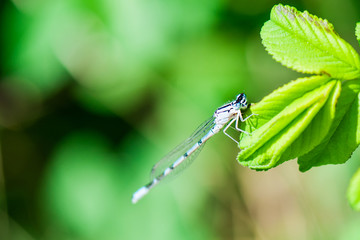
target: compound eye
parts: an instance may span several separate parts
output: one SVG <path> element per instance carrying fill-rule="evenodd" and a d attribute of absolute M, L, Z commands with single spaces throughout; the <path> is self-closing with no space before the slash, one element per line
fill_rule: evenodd
<path fill-rule="evenodd" d="M 242 93 L 238 95 L 235 102 L 241 104 L 239 105 L 245 106 L 247 105 L 247 101 L 246 96 L 244 93 Z"/>

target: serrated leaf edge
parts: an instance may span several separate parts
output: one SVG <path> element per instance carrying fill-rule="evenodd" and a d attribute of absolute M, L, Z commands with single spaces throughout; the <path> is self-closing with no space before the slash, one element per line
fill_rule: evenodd
<path fill-rule="evenodd" d="M 360 76 L 360 58 L 358 54 L 352 47 L 352 46 L 339 36 L 335 31 L 333 25 L 326 20 L 311 14 L 307 11 L 302 12 L 293 7 L 286 5 L 279 4 L 275 5 L 271 11 L 270 20 L 265 23 L 264 26 L 270 22 L 272 22 L 276 25 L 281 27 L 285 31 L 292 35 L 296 35 L 298 39 L 300 39 L 305 42 L 310 42 L 302 36 L 291 31 L 279 21 L 276 21 L 277 15 L 278 14 L 284 17 L 284 19 L 292 25 L 289 21 L 289 18 L 295 20 L 301 31 L 305 33 L 304 29 L 300 26 L 298 19 L 299 18 L 305 21 L 307 25 L 311 26 L 310 28 L 317 39 L 318 35 L 313 31 L 313 25 L 308 22 L 313 20 L 315 27 L 321 27 L 320 32 L 323 33 L 329 44 L 334 49 L 333 45 L 326 34 L 323 32 L 327 32 L 332 35 L 333 35 L 337 45 L 348 59 L 351 57 L 351 62 L 345 60 L 335 54 L 330 54 L 340 62 L 344 62 L 354 70 L 350 71 L 347 71 L 343 74 L 355 72 L 359 72 L 348 80 L 356 78 Z M 280 57 L 273 54 L 267 46 L 263 37 L 262 38 L 262 42 L 266 49 L 271 55 L 273 59 L 285 66 L 290 68 L 298 72 L 304 73 L 315 74 L 322 74 L 326 73 L 330 76 L 332 75 L 324 70 L 310 70 L 305 70 L 299 66 L 292 64 L 287 63 L 283 63 L 284 57 Z M 328 52 L 328 50 L 314 44 L 311 45 L 323 52 Z M 342 47 L 343 44 L 347 47 L 346 52 Z M 336 53 L 334 50 L 331 52 Z M 287 15 L 284 15 L 284 11 Z M 341 44 L 339 42 L 339 41 L 343 43 Z"/>

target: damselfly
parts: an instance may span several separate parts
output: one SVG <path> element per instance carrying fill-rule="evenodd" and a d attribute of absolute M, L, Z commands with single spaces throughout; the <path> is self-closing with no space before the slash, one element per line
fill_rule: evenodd
<path fill-rule="evenodd" d="M 251 114 L 245 118 L 242 117 L 241 110 L 245 110 L 248 106 L 246 95 L 242 93 L 237 96 L 235 100 L 218 108 L 210 119 L 206 121 L 186 140 L 162 159 L 152 168 L 151 175 L 152 179 L 151 182 L 137 190 L 132 197 L 132 202 L 135 203 L 144 196 L 165 177 L 185 167 L 195 159 L 208 139 L 223 129 L 224 134 L 238 144 L 238 142 L 225 131 L 235 122 L 235 129 L 246 134 L 249 134 L 238 127 L 239 120 L 243 122 L 254 114 Z"/>

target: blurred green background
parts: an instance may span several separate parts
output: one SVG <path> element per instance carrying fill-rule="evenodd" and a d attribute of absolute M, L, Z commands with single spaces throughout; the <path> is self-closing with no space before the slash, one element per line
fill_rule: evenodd
<path fill-rule="evenodd" d="M 256 102 L 279 86 L 302 75 L 287 69 L 274 61 L 265 51 L 259 35 L 262 24 L 269 19 L 270 9 L 277 1 L 215 0 L 182 1 L 176 0 L 79 0 L 75 1 L 65 0 L 5 0 L 0 2 L 1 57 L 0 78 L 0 239 L 105 239 L 245 239 L 360 239 L 360 215 L 351 210 L 346 200 L 346 190 L 349 179 L 359 165 L 360 150 L 345 165 L 319 167 L 305 173 L 299 173 L 294 160 L 267 172 L 256 172 L 242 167 L 236 162 L 237 146 L 221 133 L 211 139 L 195 163 L 180 175 L 156 188 L 136 205 L 131 204 L 131 194 L 148 181 L 150 168 L 165 154 L 185 138 L 218 107 L 241 92 L 246 92 L 250 102 Z M 339 34 L 359 50 L 354 34 L 355 24 L 360 15 L 360 2 L 356 0 L 305 0 L 283 2 L 327 19 L 334 24 Z"/>

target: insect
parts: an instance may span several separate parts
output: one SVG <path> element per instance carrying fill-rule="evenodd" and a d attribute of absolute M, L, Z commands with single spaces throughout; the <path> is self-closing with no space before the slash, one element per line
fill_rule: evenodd
<path fill-rule="evenodd" d="M 168 154 L 156 164 L 154 166 L 151 171 L 152 178 L 151 182 L 137 190 L 132 197 L 132 203 L 136 203 L 150 191 L 155 186 L 167 176 L 175 172 L 183 169 L 193 161 L 198 155 L 207 140 L 223 129 L 224 134 L 238 144 L 240 143 L 238 142 L 225 131 L 235 122 L 235 129 L 246 134 L 249 134 L 238 127 L 239 120 L 243 122 L 255 114 L 251 114 L 245 118 L 242 117 L 242 111 L 248 108 L 246 94 L 242 93 L 237 96 L 235 100 L 220 107 L 216 110 L 211 118 L 198 127 L 192 135 Z"/>

